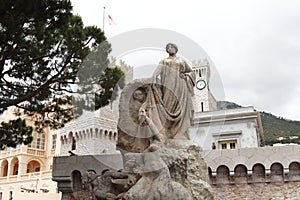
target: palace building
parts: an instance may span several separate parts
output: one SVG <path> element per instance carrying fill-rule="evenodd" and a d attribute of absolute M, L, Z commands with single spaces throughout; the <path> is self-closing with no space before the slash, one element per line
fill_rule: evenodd
<path fill-rule="evenodd" d="M 4 150 L 0 151 L 0 200 L 10 199 L 8 200 L 16 199 L 29 200 L 38 199 L 57 200 L 61 198 L 61 195 L 58 190 L 57 183 L 52 181 L 52 169 L 53 157 L 60 154 L 60 147 L 59 130 L 55 131 L 46 128 L 43 133 L 39 133 L 33 130 L 33 141 L 28 145 L 19 145 L 15 148 L 7 148 Z M 15 118 L 15 116 L 11 114 L 14 113 L 14 107 L 9 107 L 0 117 L 0 122 L 9 120 Z M 33 123 L 30 118 L 24 118 L 29 125 Z"/>

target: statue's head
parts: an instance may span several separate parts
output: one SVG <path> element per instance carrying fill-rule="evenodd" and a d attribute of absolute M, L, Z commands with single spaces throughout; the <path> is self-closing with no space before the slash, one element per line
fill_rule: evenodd
<path fill-rule="evenodd" d="M 166 52 L 170 54 L 176 54 L 178 52 L 178 48 L 176 44 L 172 43 L 168 43 L 166 46 Z M 172 50 L 173 47 L 175 51 L 176 52 L 171 52 Z"/>

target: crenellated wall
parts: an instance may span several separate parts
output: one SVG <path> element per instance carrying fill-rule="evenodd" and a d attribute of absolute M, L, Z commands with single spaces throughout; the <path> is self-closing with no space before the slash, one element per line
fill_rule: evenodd
<path fill-rule="evenodd" d="M 207 162 L 210 181 L 213 188 L 216 199 L 247 199 L 264 200 L 277 199 L 300 200 L 300 192 L 299 188 L 300 184 L 300 145 L 286 145 L 288 146 L 270 147 L 249 148 L 226 150 L 218 150 L 204 151 L 203 155 L 206 162 Z"/>
<path fill-rule="evenodd" d="M 75 132 L 69 132 L 69 134 L 61 137 L 62 148 L 61 149 L 61 155 L 69 155 L 69 151 L 72 150 L 75 152 L 79 155 L 92 155 L 104 153 L 120 153 L 116 150 L 117 132 L 114 130 L 108 130 L 95 128 L 91 129 L 82 130 L 78 130 Z"/>
<path fill-rule="evenodd" d="M 117 129 L 117 118 L 114 113 L 110 106 L 107 106 L 102 108 L 97 111 L 91 112 L 86 111 L 77 119 L 75 121 L 68 124 L 61 130 L 61 156 L 69 155 L 69 150 L 78 155 L 92 155 L 106 153 L 120 153 L 116 151 Z"/>

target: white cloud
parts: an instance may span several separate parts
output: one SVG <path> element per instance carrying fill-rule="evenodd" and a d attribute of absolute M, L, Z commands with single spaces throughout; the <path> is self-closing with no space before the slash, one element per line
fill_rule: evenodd
<path fill-rule="evenodd" d="M 162 28 L 178 32 L 190 38 L 199 44 L 211 58 L 216 67 L 224 85 L 226 99 L 244 105 L 254 105 L 257 109 L 268 111 L 286 118 L 296 119 L 300 120 L 299 103 L 300 97 L 299 93 L 300 81 L 298 77 L 300 73 L 300 1 L 296 0 L 249 0 L 209 0 L 162 1 L 154 0 L 149 1 L 131 0 L 124 1 L 116 0 L 72 0 L 74 7 L 74 12 L 81 15 L 86 25 L 97 25 L 102 28 L 103 6 L 106 6 L 106 10 L 114 19 L 117 25 L 105 25 L 105 32 L 108 37 L 112 37 L 126 31 L 142 28 Z"/>

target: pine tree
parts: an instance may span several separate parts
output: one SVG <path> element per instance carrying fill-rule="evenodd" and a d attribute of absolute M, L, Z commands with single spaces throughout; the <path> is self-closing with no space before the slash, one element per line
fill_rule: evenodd
<path fill-rule="evenodd" d="M 67 0 L 0 0 L 0 114 L 10 106 L 15 106 L 19 111 L 15 114 L 31 116 L 35 121 L 34 130 L 42 132 L 46 125 L 56 129 L 61 127 L 75 117 L 74 112 L 76 106 L 83 108 L 91 108 L 84 105 L 87 99 L 81 95 L 74 99 L 81 103 L 74 104 L 73 94 L 77 85 L 81 92 L 92 94 L 98 102 L 94 102 L 98 108 L 108 104 L 112 99 L 106 91 L 112 91 L 124 73 L 118 68 L 108 68 L 109 62 L 107 58 L 111 48 L 102 30 L 94 26 L 85 27 L 80 16 L 73 15 L 71 2 Z M 31 139 L 32 128 L 27 126 L 24 120 L 19 118 L 0 125 L 0 148 L 7 146 L 14 146 L 21 143 L 29 143 Z M 106 79 L 108 83 L 103 83 L 104 77 L 113 73 L 113 78 Z M 96 83 L 99 87 L 97 91 L 91 89 Z"/>

